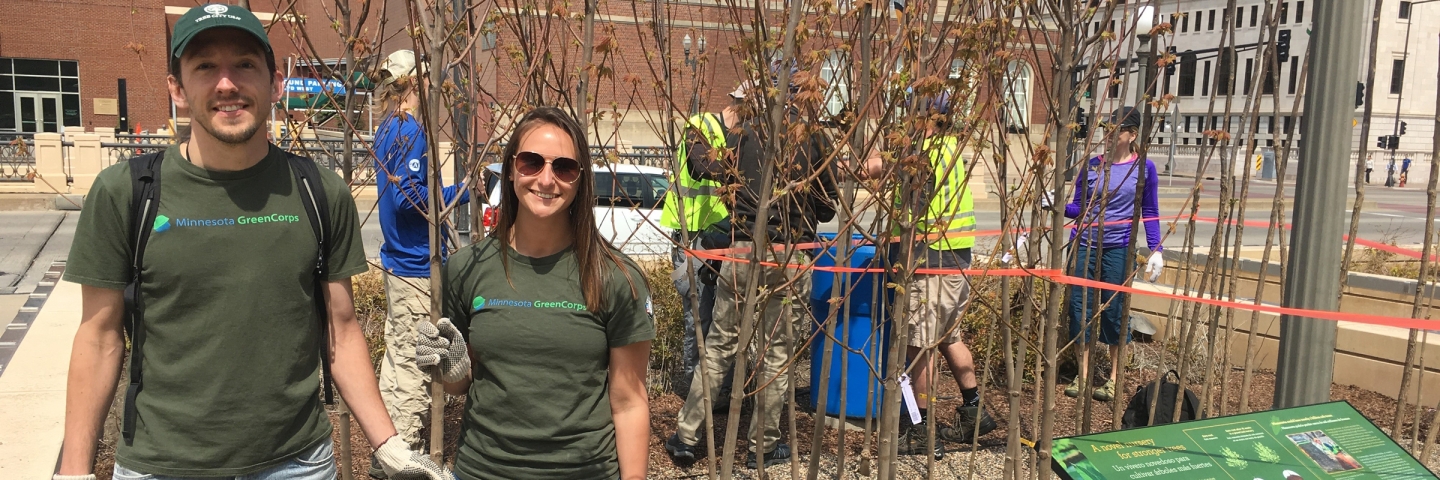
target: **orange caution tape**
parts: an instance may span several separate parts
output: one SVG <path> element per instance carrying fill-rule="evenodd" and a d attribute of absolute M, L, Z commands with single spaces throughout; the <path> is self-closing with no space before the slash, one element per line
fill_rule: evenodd
<path fill-rule="evenodd" d="M 914 270 L 916 274 L 1012 277 L 1038 277 L 1066 285 L 1107 290 L 1137 295 L 1203 304 L 1219 307 L 1328 320 L 1387 326 L 1410 329 L 1432 329 L 1440 326 L 1440 321 L 1433 320 L 1293 308 L 1261 304 L 1236 302 L 1212 298 L 1138 289 L 1127 285 L 1120 285 L 1067 275 L 1060 270 L 1011 268 L 1007 269 L 940 269 L 923 268 Z M 815 266 L 812 262 L 808 264 L 783 264 L 761 260 L 760 265 L 773 268 L 779 267 L 837 273 L 888 273 L 887 268 L 866 268 L 842 266 Z M 734 262 L 749 261 L 732 256 L 752 252 L 751 248 L 727 248 L 710 250 L 686 249 L 689 254 L 701 259 Z M 1421 258 L 1421 253 L 1392 245 L 1356 238 L 1357 244 L 1413 258 Z M 837 242 L 833 240 L 789 245 L 788 248 L 796 250 L 812 250 L 831 247 Z M 1000 230 L 958 232 L 952 236 L 992 236 L 1001 234 Z M 1219 223 L 1217 218 L 1195 216 L 1196 222 Z M 1269 227 L 1269 222 L 1245 221 L 1246 226 Z M 1169 216 L 1142 220 L 1175 220 L 1189 218 L 1182 216 Z M 773 252 L 783 250 L 788 245 L 780 244 L 772 247 Z M 851 245 L 862 245 L 869 242 L 854 240 Z M 1107 222 L 1107 224 L 1124 224 L 1130 221 Z M 1291 224 L 1283 224 L 1284 229 L 1291 229 Z M 1076 225 L 1070 224 L 1066 229 L 1073 229 Z M 1227 224 L 1235 224 L 1234 220 L 1227 220 Z"/>

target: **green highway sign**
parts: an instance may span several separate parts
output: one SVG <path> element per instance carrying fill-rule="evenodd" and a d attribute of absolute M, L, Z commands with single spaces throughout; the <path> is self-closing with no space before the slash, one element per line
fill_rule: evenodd
<path fill-rule="evenodd" d="M 1351 406 L 1344 401 L 1056 439 L 1052 448 L 1052 469 L 1066 480 L 1130 480 L 1170 478 L 1228 480 L 1406 479 L 1437 478 Z"/>

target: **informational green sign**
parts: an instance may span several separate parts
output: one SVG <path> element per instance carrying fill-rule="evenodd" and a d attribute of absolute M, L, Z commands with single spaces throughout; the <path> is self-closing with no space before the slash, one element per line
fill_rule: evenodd
<path fill-rule="evenodd" d="M 1352 407 L 1344 401 L 1056 439 L 1052 449 L 1052 469 L 1066 480 L 1123 480 L 1179 478 L 1201 480 L 1429 479 L 1436 477 Z"/>

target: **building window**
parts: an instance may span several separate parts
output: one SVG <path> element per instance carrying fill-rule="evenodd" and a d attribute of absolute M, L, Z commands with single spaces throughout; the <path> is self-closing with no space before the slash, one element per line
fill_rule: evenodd
<path fill-rule="evenodd" d="M 1287 93 L 1292 95 L 1296 93 L 1298 77 L 1298 64 L 1300 63 L 1297 56 L 1292 56 L 1288 63 L 1290 68 Z"/>
<path fill-rule="evenodd" d="M 1250 15 L 1250 27 L 1256 27 L 1260 15 L 1258 13 L 1258 6 L 1251 6 Z"/>
<path fill-rule="evenodd" d="M 1179 72 L 1179 83 L 1177 88 L 1179 96 L 1194 96 L 1195 92 L 1196 74 L 1196 54 L 1189 52 L 1185 52 L 1180 59 Z"/>
<path fill-rule="evenodd" d="M 1412 2 L 1408 1 L 1399 1 L 1399 19 L 1409 19 L 1411 12 Z"/>
<path fill-rule="evenodd" d="M 1280 5 L 1278 13 L 1279 19 L 1279 24 L 1284 24 L 1288 23 L 1288 9 L 1289 3 L 1285 2 Z"/>
<path fill-rule="evenodd" d="M 1215 29 L 1215 24 L 1216 10 L 1211 9 L 1209 15 L 1207 25 L 1207 30 L 1212 31 Z"/>
<path fill-rule="evenodd" d="M 1187 14 L 1185 15 L 1181 15 L 1180 23 L 1181 27 L 1181 33 L 1188 33 L 1189 29 L 1189 15 Z"/>
<path fill-rule="evenodd" d="M 1244 94 L 1248 95 L 1252 92 L 1253 78 L 1253 59 L 1247 58 L 1245 62 L 1244 87 Z"/>
<path fill-rule="evenodd" d="M 1014 132 L 1023 133 L 1028 126 L 1030 119 L 1030 106 L 1031 70 L 1026 62 L 1019 60 L 1014 60 L 1008 63 L 1005 89 L 1006 97 L 1006 110 L 1008 127 Z"/>
<path fill-rule="evenodd" d="M 1277 82 L 1278 82 L 1277 69 L 1268 65 L 1263 68 L 1265 72 L 1262 88 L 1262 95 L 1274 95 Z"/>
<path fill-rule="evenodd" d="M 1392 73 L 1390 87 L 1390 94 L 1401 94 L 1403 87 L 1405 68 L 1405 59 L 1394 59 L 1392 66 Z"/>
<path fill-rule="evenodd" d="M 1209 85 L 1211 66 L 1211 62 L 1207 60 L 1203 65 L 1203 74 L 1201 78 L 1201 96 L 1209 96 Z"/>
<path fill-rule="evenodd" d="M 1226 50 L 1222 51 L 1217 60 L 1217 67 L 1215 79 L 1215 89 L 1217 95 L 1228 95 L 1232 93 L 1234 84 L 1234 74 L 1236 59 L 1234 49 L 1227 48 Z"/>
<path fill-rule="evenodd" d="M 1184 116 L 1184 122 L 1183 133 L 1191 133 L 1191 122 L 1192 116 L 1188 116 Z"/>
<path fill-rule="evenodd" d="M 1304 1 L 1298 1 L 1296 4 L 1295 23 L 1304 23 L 1303 16 L 1304 18 Z"/>
<path fill-rule="evenodd" d="M 1282 117 L 1283 133 L 1288 134 L 1292 133 L 1293 129 L 1292 121 L 1293 117 L 1289 116 Z"/>
<path fill-rule="evenodd" d="M 967 114 L 973 109 L 976 94 L 977 74 L 974 69 L 969 68 L 968 62 L 961 59 L 955 59 L 951 64 L 948 76 L 949 82 L 954 88 L 953 92 L 957 92 L 963 96 L 952 110 Z"/>
<path fill-rule="evenodd" d="M 59 133 L 66 127 L 81 127 L 78 67 L 77 61 L 0 58 L 0 131 L 27 133 L 51 132 Z"/>
<path fill-rule="evenodd" d="M 821 67 L 821 77 L 829 87 L 826 92 L 826 112 L 832 117 L 840 115 L 846 108 L 849 99 L 848 76 L 845 72 L 849 71 L 849 61 L 848 56 L 844 51 L 837 49 L 832 51 Z"/>
<path fill-rule="evenodd" d="M 1172 89 L 1171 84 L 1173 80 L 1174 74 L 1167 72 L 1164 74 L 1164 78 L 1162 86 L 1162 94 L 1166 95 L 1171 94 Z"/>
<path fill-rule="evenodd" d="M 1237 7 L 1235 14 L 1235 24 L 1236 28 L 1240 28 L 1244 26 L 1244 7 Z"/>

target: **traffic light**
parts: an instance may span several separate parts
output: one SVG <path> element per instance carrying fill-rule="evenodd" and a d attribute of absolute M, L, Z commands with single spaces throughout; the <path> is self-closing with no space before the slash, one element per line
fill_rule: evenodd
<path fill-rule="evenodd" d="M 1377 137 L 1377 147 L 1382 149 L 1387 148 L 1388 142 L 1388 135 L 1385 135 Z"/>
<path fill-rule="evenodd" d="M 1404 136 L 1407 132 L 1407 122 L 1402 121 L 1400 124 L 1399 134 Z"/>
<path fill-rule="evenodd" d="M 1076 122 L 1078 126 L 1075 132 L 1076 138 L 1089 138 L 1089 132 L 1088 117 L 1084 108 L 1078 108 Z"/>
<path fill-rule="evenodd" d="M 1365 91 L 1366 87 L 1364 83 L 1357 81 L 1356 95 L 1355 99 L 1355 103 L 1356 109 L 1364 105 L 1365 97 Z"/>
<path fill-rule="evenodd" d="M 1399 144 L 1399 137 L 1394 135 L 1390 135 L 1392 136 L 1388 136 L 1388 150 L 1398 150 Z"/>
<path fill-rule="evenodd" d="M 1174 75 L 1176 72 L 1176 64 L 1179 58 L 1175 56 L 1177 51 L 1176 47 L 1172 45 L 1167 47 L 1167 51 L 1170 55 L 1171 61 L 1165 66 L 1165 75 Z"/>
<path fill-rule="evenodd" d="M 1283 63 L 1289 58 L 1289 54 L 1291 37 L 1291 30 L 1287 29 L 1278 30 L 1276 50 L 1276 54 L 1279 62 Z"/>

